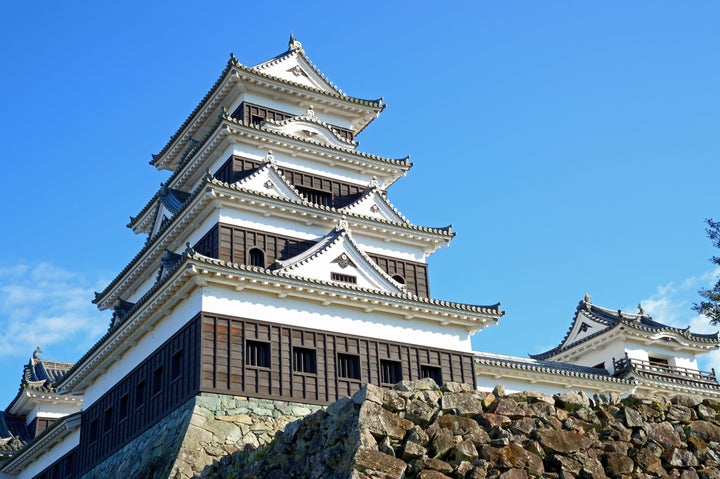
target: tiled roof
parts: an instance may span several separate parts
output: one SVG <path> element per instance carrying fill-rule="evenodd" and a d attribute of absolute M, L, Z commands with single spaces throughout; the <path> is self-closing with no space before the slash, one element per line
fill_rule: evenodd
<path fill-rule="evenodd" d="M 240 126 L 253 130 L 263 131 L 281 137 L 295 140 L 325 148 L 338 152 L 365 159 L 376 161 L 401 167 L 412 167 L 412 163 L 409 161 L 409 157 L 394 159 L 383 157 L 355 150 L 351 150 L 344 147 L 335 146 L 328 143 L 315 141 L 311 139 L 288 134 L 268 128 L 261 124 L 260 125 L 247 121 L 234 118 L 224 111 L 221 119 L 234 124 Z"/>
<path fill-rule="evenodd" d="M 146 302 L 156 294 L 179 270 L 188 271 L 192 270 L 193 265 L 200 266 L 204 265 L 215 266 L 226 269 L 229 275 L 237 281 L 240 276 L 237 272 L 242 272 L 260 279 L 259 283 L 272 281 L 284 278 L 291 281 L 296 281 L 305 285 L 327 286 L 339 291 L 356 292 L 360 294 L 369 294 L 378 298 L 387 298 L 383 301 L 388 304 L 395 303 L 403 303 L 412 305 L 419 311 L 423 310 L 422 305 L 426 305 L 438 311 L 444 309 L 455 310 L 457 315 L 465 313 L 472 315 L 490 316 L 496 319 L 504 315 L 499 303 L 492 305 L 472 305 L 417 296 L 407 293 L 394 293 L 359 287 L 348 283 L 340 283 L 296 276 L 280 270 L 275 271 L 265 268 L 229 262 L 207 257 L 195 252 L 189 246 L 182 256 L 182 260 L 177 262 L 170 272 L 152 286 L 141 298 L 136 301 L 125 317 L 103 335 L 68 371 L 57 386 L 61 390 L 64 386 L 63 381 L 67 381 L 107 341 L 114 335 L 118 328 L 131 319 L 134 314 L 144 306 Z M 403 311 L 413 312 L 410 307 L 402 307 Z M 312 289 L 303 288 L 306 292 Z M 446 310 L 446 316 L 450 314 Z"/>
<path fill-rule="evenodd" d="M 25 418 L 8 414 L 9 413 L 0 410 L 0 461 L 4 457 L 12 456 L 26 445 L 32 439 L 25 425 Z"/>
<path fill-rule="evenodd" d="M 475 359 L 479 364 L 497 366 L 513 369 L 524 370 L 566 376 L 570 376 L 617 383 L 635 384 L 635 381 L 611 376 L 607 370 L 603 368 L 596 368 L 569 364 L 544 360 L 531 359 L 514 356 L 477 352 L 475 355 Z"/>
<path fill-rule="evenodd" d="M 296 276 L 282 270 L 273 270 L 224 261 L 209 257 L 193 252 L 188 258 L 194 261 L 236 270 L 260 273 L 269 277 L 283 277 L 319 285 L 324 285 L 382 296 L 390 298 L 403 299 L 434 306 L 450 308 L 471 313 L 476 313 L 486 315 L 503 316 L 504 312 L 500 310 L 500 302 L 493 305 L 473 305 L 424 297 L 416 296 L 409 292 L 395 293 L 365 288 L 353 284 L 336 282 Z"/>
<path fill-rule="evenodd" d="M 653 320 L 651 316 L 644 312 L 632 313 L 600 307 L 591 303 L 588 295 L 584 300 L 580 301 L 576 310 L 574 318 L 565 336 L 557 347 L 542 353 L 530 355 L 534 359 L 546 359 L 599 336 L 612 329 L 619 327 L 623 327 L 645 333 L 665 333 L 678 335 L 692 341 L 711 344 L 720 344 L 718 333 L 708 334 L 702 334 L 692 333 L 689 328 L 682 329 L 666 325 Z M 594 321 L 607 327 L 570 344 L 565 344 L 573 330 L 574 326 L 580 319 L 582 313 Z"/>
<path fill-rule="evenodd" d="M 279 197 L 261 192 L 247 189 L 218 180 L 210 176 L 206 176 L 205 180 L 201 182 L 175 215 L 144 246 L 102 292 L 97 293 L 93 302 L 97 305 L 105 295 L 129 272 L 145 253 L 151 249 L 162 233 L 172 226 L 179 213 L 185 210 L 194 199 L 204 192 L 207 185 L 211 185 L 269 200 L 284 203 L 289 206 L 304 207 L 310 207 L 314 210 L 334 213 L 337 218 L 345 217 L 349 220 L 355 219 L 373 222 L 382 225 L 416 231 L 425 234 L 442 236 L 450 239 L 455 236 L 451 225 L 444 227 L 427 227 L 390 221 L 364 215 L 348 213 L 334 207 L 315 204 L 307 201 L 300 201 Z"/>
<path fill-rule="evenodd" d="M 151 164 L 155 165 L 165 154 L 182 133 L 189 125 L 195 116 L 200 112 L 210 99 L 216 92 L 227 76 L 233 69 L 264 79 L 270 80 L 306 91 L 309 91 L 322 96 L 348 102 L 361 106 L 376 109 L 378 113 L 386 107 L 381 98 L 376 100 L 368 100 L 351 97 L 337 90 L 333 92 L 329 92 L 272 76 L 263 73 L 261 68 L 255 67 L 249 67 L 241 65 L 232 53 L 227 63 L 220 76 L 208 92 L 162 149 L 158 154 L 154 155 Z M 303 55 L 306 60 L 322 78 L 325 78 L 312 64 L 307 57 Z M 289 50 L 278 57 L 279 58 L 289 53 Z M 363 130 L 361 128 L 356 134 Z"/>
<path fill-rule="evenodd" d="M 336 228 L 311 247 L 292 258 L 276 262 L 280 270 L 292 274 L 292 271 L 301 265 L 308 263 L 328 249 L 334 244 L 343 240 L 347 241 L 352 248 L 365 260 L 365 264 L 388 283 L 388 285 L 397 291 L 407 293 L 405 286 L 398 283 L 363 252 L 359 246 L 353 239 L 346 225 Z"/>

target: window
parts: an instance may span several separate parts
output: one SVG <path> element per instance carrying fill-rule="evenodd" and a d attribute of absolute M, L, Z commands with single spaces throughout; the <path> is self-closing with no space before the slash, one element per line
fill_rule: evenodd
<path fill-rule="evenodd" d="M 668 360 L 663 358 L 651 357 L 649 357 L 649 362 L 654 365 L 663 366 L 668 366 L 669 364 Z"/>
<path fill-rule="evenodd" d="M 162 364 L 154 370 L 153 375 L 152 393 L 155 395 L 161 392 L 162 388 L 163 368 Z"/>
<path fill-rule="evenodd" d="M 332 206 L 333 202 L 332 193 L 320 190 L 313 189 L 308 187 L 296 186 L 296 188 L 305 198 L 309 202 L 324 206 Z"/>
<path fill-rule="evenodd" d="M 339 273 L 331 272 L 331 279 L 334 281 L 344 282 L 346 283 L 357 284 L 357 277 L 352 275 L 348 275 Z"/>
<path fill-rule="evenodd" d="M 317 373 L 316 360 L 316 351 L 313 349 L 298 347 L 293 347 L 293 370 L 296 372 L 316 374 Z"/>
<path fill-rule="evenodd" d="M 98 421 L 97 419 L 93 419 L 90 423 L 89 430 L 89 441 L 91 444 L 97 441 L 98 435 Z"/>
<path fill-rule="evenodd" d="M 338 353 L 337 372 L 338 376 L 342 378 L 355 379 L 361 379 L 360 362 L 360 358 L 356 355 Z"/>
<path fill-rule="evenodd" d="M 120 399 L 119 402 L 119 406 L 118 421 L 122 421 L 126 419 L 128 415 L 129 407 L 129 396 L 126 392 Z"/>
<path fill-rule="evenodd" d="M 605 369 L 605 362 L 601 362 L 592 367 L 594 368 L 601 369 Z"/>
<path fill-rule="evenodd" d="M 146 381 L 142 380 L 136 385 L 135 392 L 135 409 L 141 408 L 144 404 L 145 398 Z"/>
<path fill-rule="evenodd" d="M 388 384 L 395 384 L 402 381 L 402 367 L 400 361 L 384 360 L 380 359 L 381 375 L 381 382 Z"/>
<path fill-rule="evenodd" d="M 441 368 L 437 366 L 421 365 L 420 368 L 420 377 L 424 379 L 425 378 L 430 378 L 434 380 L 438 385 L 442 385 L 442 373 Z"/>
<path fill-rule="evenodd" d="M 270 347 L 270 343 L 248 340 L 246 342 L 246 365 L 251 366 L 267 368 L 271 368 Z"/>
<path fill-rule="evenodd" d="M 405 283 L 405 279 L 401 276 L 397 274 L 396 274 L 392 276 L 393 279 L 400 284 L 404 285 Z"/>
<path fill-rule="evenodd" d="M 110 407 L 109 408 L 105 410 L 103 424 L 103 432 L 106 434 L 110 431 L 112 427 L 113 415 L 113 409 L 114 408 Z"/>
<path fill-rule="evenodd" d="M 183 351 L 184 350 L 180 349 L 172 355 L 171 362 L 171 382 L 177 379 L 181 376 L 182 368 L 182 363 Z"/>
<path fill-rule="evenodd" d="M 248 254 L 249 264 L 253 266 L 261 267 L 265 267 L 265 254 L 261 249 L 254 247 L 249 250 Z"/>

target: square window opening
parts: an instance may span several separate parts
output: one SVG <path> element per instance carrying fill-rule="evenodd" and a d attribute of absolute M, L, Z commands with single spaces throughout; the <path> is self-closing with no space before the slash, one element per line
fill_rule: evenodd
<path fill-rule="evenodd" d="M 246 340 L 246 365 L 256 367 L 269 368 L 271 367 L 270 344 L 265 342 Z"/>
<path fill-rule="evenodd" d="M 353 379 L 359 380 L 361 378 L 360 357 L 357 355 L 338 353 L 337 372 L 338 376 L 342 378 Z"/>
<path fill-rule="evenodd" d="M 317 374 L 316 355 L 316 351 L 313 349 L 298 347 L 293 347 L 293 370 L 297 372 L 313 374 Z"/>

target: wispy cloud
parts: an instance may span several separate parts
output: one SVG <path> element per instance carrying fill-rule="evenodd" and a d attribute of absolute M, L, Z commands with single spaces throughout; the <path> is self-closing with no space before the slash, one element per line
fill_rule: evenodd
<path fill-rule="evenodd" d="M 0 266 L 0 345 L 0 358 L 20 356 L 28 358 L 37 345 L 46 350 L 48 359 L 71 359 L 79 357 L 107 328 L 107 317 L 96 309 L 91 300 L 96 285 L 82 275 L 45 263 L 23 264 Z"/>
<path fill-rule="evenodd" d="M 641 301 L 644 310 L 652 315 L 654 319 L 665 324 L 681 328 L 690 327 L 692 332 L 701 333 L 716 333 L 720 328 L 710 324 L 708 318 L 699 315 L 691 309 L 693 303 L 700 299 L 697 291 L 704 287 L 712 287 L 720 272 L 720 267 L 700 275 L 688 278 L 676 283 L 675 282 L 659 286 L 654 294 Z M 713 368 L 720 371 L 720 351 L 714 351 L 699 358 L 700 368 L 706 370 Z"/>

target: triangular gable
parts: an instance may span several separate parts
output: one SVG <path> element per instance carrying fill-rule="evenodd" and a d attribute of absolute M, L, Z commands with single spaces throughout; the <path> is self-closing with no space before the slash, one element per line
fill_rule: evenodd
<path fill-rule="evenodd" d="M 293 275 L 324 281 L 393 293 L 405 294 L 405 287 L 394 280 L 377 266 L 359 247 L 352 238 L 345 223 L 341 222 L 340 226 L 327 235 L 312 247 L 297 256 L 276 263 L 279 271 L 286 272 Z"/>
<path fill-rule="evenodd" d="M 264 127 L 268 130 L 305 139 L 319 143 L 329 144 L 337 148 L 352 150 L 356 148 L 357 143 L 340 137 L 327 123 L 323 122 L 316 117 L 311 107 L 304 115 L 294 117 L 281 121 L 265 120 Z"/>
<path fill-rule="evenodd" d="M 241 179 L 234 183 L 235 186 L 273 196 L 300 201 L 303 201 L 303 197 L 287 180 L 278 170 L 273 158 L 272 153 L 268 151 L 267 161 L 251 174 Z"/>
<path fill-rule="evenodd" d="M 333 85 L 312 63 L 305 54 L 304 50 L 301 43 L 291 36 L 289 43 L 289 49 L 284 53 L 272 59 L 257 65 L 252 68 L 263 73 L 280 79 L 323 91 L 342 94 L 342 91 Z"/>
<path fill-rule="evenodd" d="M 607 324 L 596 321 L 583 310 L 577 310 L 574 320 L 569 332 L 559 347 L 560 348 L 564 348 L 569 347 L 578 342 L 581 341 L 589 336 L 597 334 L 602 331 L 609 329 L 611 326 Z"/>
<path fill-rule="evenodd" d="M 156 210 L 155 218 L 152 229 L 150 233 L 149 237 L 154 237 L 156 234 L 174 214 L 162 201 L 159 201 Z"/>
<path fill-rule="evenodd" d="M 354 202 L 340 209 L 343 212 L 355 215 L 361 215 L 399 223 L 408 224 L 407 220 L 387 199 L 377 185 L 377 183 L 374 179 L 370 187 Z"/>

